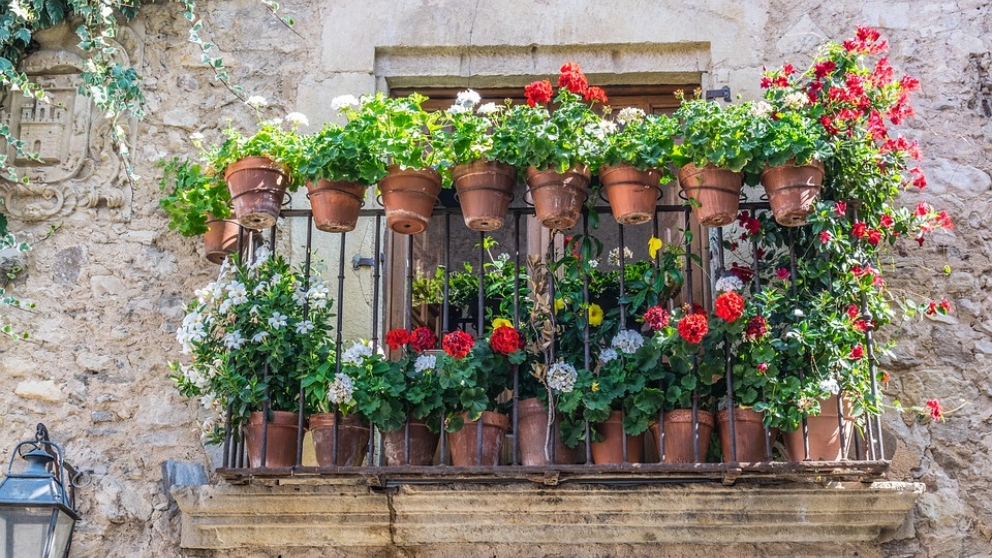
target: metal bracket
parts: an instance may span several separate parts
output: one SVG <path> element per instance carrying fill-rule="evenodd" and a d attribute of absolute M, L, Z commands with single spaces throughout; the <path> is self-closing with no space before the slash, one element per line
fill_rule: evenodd
<path fill-rule="evenodd" d="M 363 267 L 372 267 L 375 265 L 375 261 L 374 257 L 362 257 L 361 254 L 355 254 L 352 259 L 353 269 L 357 270 Z M 380 255 L 380 264 L 383 260 L 382 254 Z"/>
<path fill-rule="evenodd" d="M 705 100 L 711 100 L 721 98 L 726 102 L 732 102 L 731 91 L 730 86 L 724 86 L 720 89 L 708 90 L 705 93 Z"/>
<path fill-rule="evenodd" d="M 728 468 L 722 480 L 722 484 L 726 486 L 731 486 L 735 484 L 736 480 L 740 477 L 743 472 L 741 468 Z"/>

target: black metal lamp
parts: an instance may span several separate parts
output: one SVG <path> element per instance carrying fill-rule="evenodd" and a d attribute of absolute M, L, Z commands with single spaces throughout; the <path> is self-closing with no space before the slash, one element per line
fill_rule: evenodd
<path fill-rule="evenodd" d="M 49 440 L 46 426 L 38 424 L 34 440 L 21 442 L 15 448 L 5 477 L 0 485 L 0 558 L 65 558 L 68 554 L 75 523 L 80 517 L 75 507 L 72 479 L 67 479 L 66 473 L 73 470 L 63 459 L 61 448 Z M 27 468 L 21 472 L 14 473 L 14 460 L 19 456 L 28 462 Z"/>

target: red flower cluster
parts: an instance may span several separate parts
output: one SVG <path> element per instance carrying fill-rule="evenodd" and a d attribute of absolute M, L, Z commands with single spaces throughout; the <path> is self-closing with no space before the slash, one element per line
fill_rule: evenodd
<path fill-rule="evenodd" d="M 756 218 L 751 216 L 747 210 L 740 213 L 738 220 L 739 225 L 746 230 L 749 235 L 756 235 L 760 230 L 760 221 Z M 747 240 L 745 238 L 741 240 Z"/>
<path fill-rule="evenodd" d="M 605 104 L 609 101 L 605 92 L 602 88 L 593 86 L 587 89 L 584 95 L 585 101 L 590 102 L 600 102 Z"/>
<path fill-rule="evenodd" d="M 925 404 L 925 409 L 933 420 L 943 420 L 943 413 L 944 411 L 938 399 L 929 399 Z"/>
<path fill-rule="evenodd" d="M 444 336 L 442 347 L 447 354 L 457 359 L 461 359 L 467 356 L 474 345 L 474 339 L 468 334 L 461 330 L 457 330 Z"/>
<path fill-rule="evenodd" d="M 884 52 L 888 46 L 885 40 L 880 40 L 880 33 L 876 30 L 868 27 L 860 26 L 857 30 L 855 39 L 844 41 L 843 46 L 848 52 L 855 53 L 874 54 Z"/>
<path fill-rule="evenodd" d="M 494 352 L 501 354 L 508 355 L 524 348 L 525 342 L 523 335 L 519 331 L 512 327 L 503 326 L 495 329 L 490 337 L 489 343 Z"/>
<path fill-rule="evenodd" d="M 883 228 L 890 228 L 894 225 L 894 221 L 892 217 L 888 214 L 884 214 L 880 220 L 880 226 Z"/>
<path fill-rule="evenodd" d="M 703 338 L 709 331 L 708 322 L 707 318 L 705 314 L 689 314 L 678 321 L 677 325 L 678 333 L 683 339 L 689 343 L 695 344 L 701 342 Z"/>
<path fill-rule="evenodd" d="M 409 342 L 412 349 L 417 353 L 421 353 L 425 351 L 435 349 L 437 345 L 437 338 L 434 332 L 426 326 L 422 326 L 412 330 Z"/>
<path fill-rule="evenodd" d="M 864 353 L 864 349 L 862 345 L 857 345 L 850 351 L 849 358 L 853 360 L 859 360 L 863 357 Z"/>
<path fill-rule="evenodd" d="M 752 280 L 755 272 L 749 267 L 741 265 L 737 262 L 732 262 L 729 272 L 746 284 Z"/>
<path fill-rule="evenodd" d="M 767 333 L 767 321 L 761 315 L 750 318 L 746 326 L 744 334 L 746 339 L 750 342 L 754 342 L 763 338 Z"/>
<path fill-rule="evenodd" d="M 867 237 L 866 239 L 868 243 L 876 247 L 880 242 L 882 238 L 882 234 L 881 230 L 877 229 L 870 229 L 867 233 Z"/>
<path fill-rule="evenodd" d="M 847 207 L 847 203 L 843 201 L 837 201 L 834 205 L 834 209 L 837 214 L 842 217 L 846 216 Z"/>
<path fill-rule="evenodd" d="M 667 326 L 670 319 L 668 312 L 660 306 L 654 306 L 645 311 L 644 320 L 652 330 L 658 331 Z"/>
<path fill-rule="evenodd" d="M 786 281 L 790 279 L 790 273 L 788 269 L 783 267 L 784 268 L 779 268 L 776 272 L 776 276 L 779 280 Z"/>
<path fill-rule="evenodd" d="M 385 339 L 387 344 L 391 350 L 395 351 L 409 343 L 411 338 L 410 332 L 408 330 L 400 328 L 401 329 L 395 329 L 387 332 Z"/>
<path fill-rule="evenodd" d="M 852 227 L 852 235 L 858 238 L 864 238 L 867 233 L 867 225 L 863 222 L 855 222 Z"/>
<path fill-rule="evenodd" d="M 553 93 L 552 86 L 549 80 L 547 79 L 541 81 L 535 81 L 525 87 L 524 92 L 529 106 L 534 107 L 538 104 L 543 104 L 551 101 Z"/>
<path fill-rule="evenodd" d="M 946 314 L 951 312 L 952 308 L 950 303 L 945 297 L 939 303 L 931 300 L 925 313 L 928 315 L 934 315 L 938 313 L 942 314 Z"/>
<path fill-rule="evenodd" d="M 821 243 L 826 244 L 832 239 L 832 234 L 828 231 L 821 231 L 820 236 Z"/>
<path fill-rule="evenodd" d="M 743 315 L 744 309 L 744 299 L 740 294 L 734 291 L 727 291 L 717 296 L 714 302 L 715 312 L 716 315 L 728 322 L 734 322 Z"/>
<path fill-rule="evenodd" d="M 587 79 L 577 63 L 571 62 L 566 62 L 561 68 L 561 72 L 558 81 L 558 86 L 563 87 L 576 94 L 583 95 L 587 94 L 588 84 Z"/>
<path fill-rule="evenodd" d="M 861 332 L 866 332 L 868 328 L 868 323 L 862 319 L 858 319 L 853 322 L 853 328 Z"/>

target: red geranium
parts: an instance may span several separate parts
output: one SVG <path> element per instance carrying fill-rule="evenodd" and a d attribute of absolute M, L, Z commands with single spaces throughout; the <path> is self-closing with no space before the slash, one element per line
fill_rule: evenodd
<path fill-rule="evenodd" d="M 425 326 L 421 326 L 412 331 L 409 343 L 413 350 L 418 353 L 421 353 L 425 351 L 435 349 L 437 345 L 437 338 L 434 332 L 429 328 Z"/>
<path fill-rule="evenodd" d="M 925 409 L 933 420 L 943 420 L 943 408 L 940 403 L 938 399 L 929 399 L 925 405 Z"/>
<path fill-rule="evenodd" d="M 495 329 L 490 337 L 489 343 L 494 352 L 501 354 L 508 355 L 524 348 L 524 340 L 523 335 L 513 327 L 503 326 Z"/>
<path fill-rule="evenodd" d="M 740 294 L 734 291 L 727 291 L 716 297 L 714 304 L 716 315 L 728 322 L 733 322 L 742 316 L 744 309 L 744 299 Z"/>
<path fill-rule="evenodd" d="M 461 330 L 457 330 L 446 335 L 443 340 L 442 345 L 443 350 L 449 355 L 457 359 L 461 359 L 467 356 L 474 345 L 474 339 L 468 334 Z"/>
<path fill-rule="evenodd" d="M 748 322 L 745 328 L 745 337 L 748 341 L 752 342 L 762 339 L 767 333 L 767 321 L 761 316 L 753 316 Z"/>
<path fill-rule="evenodd" d="M 877 229 L 869 229 L 867 232 L 867 242 L 874 246 L 878 245 L 882 239 L 882 234 L 881 230 Z"/>
<path fill-rule="evenodd" d="M 687 342 L 695 344 L 700 342 L 709 330 L 707 318 L 705 314 L 690 314 L 680 319 L 677 325 L 679 335 Z"/>
<path fill-rule="evenodd" d="M 608 102 L 607 96 L 605 92 L 602 88 L 593 86 L 587 89 L 584 95 L 585 101 L 590 102 L 600 102 L 604 104 Z"/>
<path fill-rule="evenodd" d="M 859 360 L 863 357 L 864 353 L 864 349 L 862 345 L 857 345 L 850 351 L 849 358 L 853 360 Z"/>
<path fill-rule="evenodd" d="M 558 82 L 558 87 L 563 87 L 576 94 L 583 95 L 587 94 L 588 84 L 587 78 L 581 70 L 578 64 L 571 62 L 567 62 L 561 68 L 561 72 Z"/>
<path fill-rule="evenodd" d="M 541 81 L 535 81 L 525 87 L 524 92 L 529 106 L 534 107 L 538 104 L 543 104 L 549 102 L 552 98 L 553 91 L 550 80 L 546 79 Z"/>
<path fill-rule="evenodd" d="M 862 238 L 866 236 L 867 232 L 867 225 L 863 222 L 855 222 L 852 227 L 852 235 L 858 238 Z"/>
<path fill-rule="evenodd" d="M 410 332 L 408 330 L 400 328 L 389 331 L 386 335 L 385 340 L 390 349 L 394 351 L 410 342 L 411 336 Z"/>
<path fill-rule="evenodd" d="M 670 317 L 667 311 L 660 306 L 654 306 L 645 311 L 644 320 L 652 330 L 660 330 L 668 324 Z"/>

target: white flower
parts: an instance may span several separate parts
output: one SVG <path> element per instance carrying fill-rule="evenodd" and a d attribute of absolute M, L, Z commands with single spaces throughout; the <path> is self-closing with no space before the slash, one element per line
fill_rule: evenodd
<path fill-rule="evenodd" d="M 608 348 L 601 351 L 599 357 L 599 362 L 603 364 L 609 363 L 619 357 L 616 349 Z"/>
<path fill-rule="evenodd" d="M 819 386 L 822 391 L 834 394 L 838 394 L 840 390 L 840 386 L 835 378 L 830 378 L 820 382 Z"/>
<path fill-rule="evenodd" d="M 733 275 L 726 275 L 717 280 L 715 286 L 715 290 L 719 292 L 738 291 L 743 289 L 743 283 L 741 279 Z"/>
<path fill-rule="evenodd" d="M 303 335 L 306 334 L 315 329 L 314 323 L 309 320 L 301 320 L 297 325 L 295 329 L 296 333 Z"/>
<path fill-rule="evenodd" d="M 253 290 L 253 295 L 257 295 L 264 291 L 268 286 L 267 282 L 261 281 Z"/>
<path fill-rule="evenodd" d="M 287 316 L 276 311 L 268 320 L 268 324 L 273 328 L 278 329 L 282 327 L 287 325 Z"/>
<path fill-rule="evenodd" d="M 195 133 L 190 134 L 189 138 L 192 142 L 196 143 L 201 141 L 204 139 L 204 135 L 202 133 L 198 132 L 193 132 Z"/>
<path fill-rule="evenodd" d="M 471 89 L 467 89 L 467 90 L 459 92 L 456 97 L 455 104 L 470 109 L 481 102 L 481 96 L 475 91 Z"/>
<path fill-rule="evenodd" d="M 297 112 L 293 112 L 286 115 L 285 120 L 295 127 L 298 126 L 309 126 L 309 122 L 307 118 L 303 113 Z"/>
<path fill-rule="evenodd" d="M 234 305 L 242 304 L 248 301 L 246 288 L 244 284 L 236 281 L 233 281 L 225 287 L 228 293 L 228 299 Z"/>
<path fill-rule="evenodd" d="M 193 292 L 197 299 L 198 303 L 202 304 L 206 304 L 210 301 L 212 297 L 213 287 L 213 283 L 208 285 Z"/>
<path fill-rule="evenodd" d="M 266 106 L 268 104 L 265 98 L 261 96 L 251 96 L 247 99 L 246 103 L 254 108 L 258 108 Z"/>
<path fill-rule="evenodd" d="M 611 250 L 608 256 L 608 260 L 611 265 L 616 266 L 620 266 L 620 256 L 619 247 L 618 247 Z M 625 262 L 633 257 L 633 253 L 628 247 L 624 246 L 623 251 Z"/>
<path fill-rule="evenodd" d="M 764 101 L 760 101 L 752 105 L 751 112 L 754 116 L 761 118 L 767 117 L 774 112 L 773 107 L 768 103 Z"/>
<path fill-rule="evenodd" d="M 547 371 L 546 384 L 549 388 L 564 393 L 568 393 L 573 390 L 577 377 L 577 372 L 573 365 L 560 361 L 551 365 Z"/>
<path fill-rule="evenodd" d="M 292 298 L 297 305 L 302 306 L 306 303 L 307 299 L 307 292 L 300 289 L 294 291 Z"/>
<path fill-rule="evenodd" d="M 809 101 L 807 95 L 800 92 L 794 92 L 788 94 L 784 97 L 783 102 L 787 107 L 795 109 L 805 106 Z"/>
<path fill-rule="evenodd" d="M 454 115 L 466 113 L 471 112 L 471 108 L 461 105 L 457 104 L 453 104 L 445 111 L 450 115 Z"/>
<path fill-rule="evenodd" d="M 353 394 L 354 388 L 353 383 L 350 377 L 343 373 L 337 373 L 334 380 L 328 388 L 328 398 L 332 404 L 346 404 L 353 401 Z"/>
<path fill-rule="evenodd" d="M 597 268 L 599 264 L 599 260 L 597 259 L 593 259 L 588 261 L 588 265 L 592 268 Z"/>
<path fill-rule="evenodd" d="M 281 126 L 283 122 L 282 118 L 277 117 L 265 121 L 261 124 L 265 125 L 269 125 L 273 127 L 277 127 Z"/>
<path fill-rule="evenodd" d="M 611 347 L 622 353 L 629 354 L 633 354 L 644 344 L 644 338 L 638 331 L 624 329 L 618 332 L 611 342 Z"/>
<path fill-rule="evenodd" d="M 266 261 L 268 260 L 271 255 L 271 251 L 264 244 L 256 248 L 253 259 L 249 267 L 252 269 L 255 269 L 260 266 Z"/>
<path fill-rule="evenodd" d="M 317 283 L 312 285 L 307 292 L 307 297 L 311 299 L 326 299 L 329 293 L 328 288 L 321 283 Z"/>
<path fill-rule="evenodd" d="M 359 106 L 359 100 L 352 95 L 346 94 L 334 98 L 331 102 L 331 110 L 340 111 L 347 108 Z"/>
<path fill-rule="evenodd" d="M 225 345 L 228 349 L 236 350 L 241 348 L 244 345 L 245 341 L 240 332 L 236 330 L 233 332 L 226 335 L 223 340 Z"/>
<path fill-rule="evenodd" d="M 251 341 L 254 343 L 260 343 L 269 336 L 268 332 L 263 330 L 257 333 L 252 337 Z"/>
<path fill-rule="evenodd" d="M 644 110 L 634 107 L 626 107 L 618 112 L 615 120 L 625 125 L 645 119 L 646 114 Z"/>
<path fill-rule="evenodd" d="M 344 364 L 348 364 L 356 366 L 363 366 L 365 358 L 371 356 L 373 353 L 372 349 L 367 345 L 361 342 L 356 342 L 341 355 L 341 362 Z"/>
<path fill-rule="evenodd" d="M 436 366 L 436 357 L 433 355 L 421 354 L 416 360 L 414 364 L 414 368 L 417 373 L 421 373 L 427 370 L 433 370 Z"/>
<path fill-rule="evenodd" d="M 493 102 L 483 104 L 478 107 L 477 112 L 482 115 L 487 115 L 494 114 L 500 111 L 502 108 Z"/>

